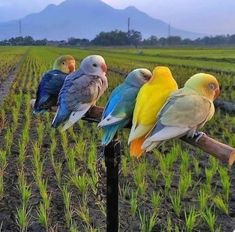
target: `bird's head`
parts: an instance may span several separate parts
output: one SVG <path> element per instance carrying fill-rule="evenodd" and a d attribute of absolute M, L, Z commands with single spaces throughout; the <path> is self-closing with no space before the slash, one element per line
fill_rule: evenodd
<path fill-rule="evenodd" d="M 75 69 L 76 63 L 74 58 L 72 57 L 74 56 L 68 55 L 63 55 L 59 57 L 55 60 L 53 67 L 54 70 L 59 70 L 63 72 L 63 73 L 67 73 L 68 74 L 75 71 Z"/>
<path fill-rule="evenodd" d="M 187 80 L 184 86 L 190 88 L 194 90 L 213 101 L 214 100 L 220 95 L 220 89 L 218 81 L 214 76 L 209 74 L 203 73 L 199 73 L 194 75 L 189 79 Z"/>
<path fill-rule="evenodd" d="M 103 57 L 99 55 L 90 55 L 83 59 L 80 65 L 80 69 L 86 74 L 89 75 L 104 76 L 106 76 L 105 75 L 107 71 L 107 66 Z"/>
<path fill-rule="evenodd" d="M 133 85 L 140 86 L 141 86 L 150 80 L 152 76 L 152 74 L 148 69 L 142 68 L 138 68 L 140 69 L 136 69 L 129 73 L 126 78 L 126 82 Z"/>

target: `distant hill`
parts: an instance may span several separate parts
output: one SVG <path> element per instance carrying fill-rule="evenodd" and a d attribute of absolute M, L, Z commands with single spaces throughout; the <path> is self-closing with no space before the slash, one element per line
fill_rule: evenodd
<path fill-rule="evenodd" d="M 53 40 L 59 40 L 66 39 L 70 37 L 75 37 L 93 39 L 100 31 L 109 31 L 117 29 L 120 30 L 127 31 L 127 20 L 129 16 L 131 19 L 131 29 L 133 29 L 141 32 L 145 39 L 151 35 L 162 36 L 166 37 L 168 32 L 168 24 L 158 19 L 153 18 L 131 6 L 124 9 L 115 9 L 100 0 L 66 0 L 57 6 L 52 4 L 47 6 L 45 9 L 38 13 L 31 14 L 21 19 L 22 31 L 23 36 L 29 35 L 37 39 L 41 39 L 45 38 Z M 19 21 L 17 20 L 1 23 L 0 24 L 0 39 L 6 39 L 12 37 L 19 36 Z M 171 35 L 178 35 L 184 38 L 195 38 L 203 35 L 186 31 L 171 27 Z"/>

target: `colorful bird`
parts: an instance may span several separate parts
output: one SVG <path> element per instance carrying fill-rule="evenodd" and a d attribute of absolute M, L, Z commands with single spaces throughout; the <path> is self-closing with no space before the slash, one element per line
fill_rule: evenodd
<path fill-rule="evenodd" d="M 56 128 L 64 122 L 66 122 L 63 127 L 63 131 L 67 129 L 73 125 L 77 121 L 83 117 L 90 107 L 96 104 L 96 102 L 108 87 L 108 83 L 106 75 L 107 69 L 106 63 L 102 56 L 96 55 L 92 55 L 87 57 L 81 62 L 79 70 L 75 72 L 68 75 L 60 92 L 58 102 L 58 107 L 57 112 L 52 123 L 52 127 Z"/>
<path fill-rule="evenodd" d="M 42 78 L 40 82 L 37 90 L 36 99 L 33 108 L 33 113 L 37 114 L 42 113 L 43 113 L 51 108 L 52 106 L 56 106 L 59 92 L 63 85 L 65 79 L 68 74 L 74 71 L 75 71 L 75 60 L 72 56 L 68 55 L 64 55 L 59 57 L 55 60 L 53 67 L 53 70 L 50 71 L 45 73 Z"/>
<path fill-rule="evenodd" d="M 102 140 L 102 145 L 106 145 L 110 143 L 113 138 L 118 130 L 128 124 L 131 120 L 135 103 L 136 97 L 141 86 L 145 83 L 150 80 L 152 74 L 149 70 L 142 68 L 136 69 L 129 73 L 123 83 L 113 90 L 111 94 L 103 112 L 102 119 L 98 126 L 99 127 L 103 127 L 104 133 Z"/>
<path fill-rule="evenodd" d="M 168 140 L 174 138 L 181 137 L 185 135 L 192 137 L 197 134 L 196 131 L 205 125 L 206 122 L 210 120 L 213 116 L 215 111 L 213 101 L 219 96 L 220 92 L 219 84 L 217 80 L 214 76 L 204 73 L 200 73 L 193 76 L 185 83 L 184 87 L 176 92 L 169 98 L 159 114 L 157 122 L 145 141 L 142 146 L 142 149 L 149 151 L 155 147 L 160 145 L 163 141 Z"/>
<path fill-rule="evenodd" d="M 131 132 L 130 131 L 129 139 L 128 143 L 130 144 L 130 155 L 138 158 L 142 155 L 144 151 L 141 147 L 145 139 L 146 134 L 150 131 L 156 122 L 156 117 L 158 113 L 161 109 L 172 92 L 176 91 L 178 88 L 177 84 L 171 73 L 170 68 L 162 66 L 157 66 L 153 71 L 153 75 L 150 81 L 143 85 L 138 94 L 134 110 Z"/>

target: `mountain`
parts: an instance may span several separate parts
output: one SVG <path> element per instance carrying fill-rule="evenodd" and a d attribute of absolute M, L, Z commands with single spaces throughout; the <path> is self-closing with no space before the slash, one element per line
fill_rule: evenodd
<path fill-rule="evenodd" d="M 66 39 L 70 37 L 75 37 L 93 39 L 100 31 L 109 31 L 117 29 L 120 30 L 127 31 L 127 21 L 130 16 L 131 24 L 131 28 L 141 32 L 145 39 L 151 35 L 162 36 L 167 36 L 168 30 L 168 24 L 158 19 L 152 18 L 145 13 L 132 6 L 124 9 L 115 9 L 100 0 L 67 0 L 58 5 L 49 4 L 45 9 L 38 13 L 31 14 L 21 19 L 22 36 L 30 35 L 36 39 L 41 39 L 45 38 L 53 40 L 59 40 Z M 14 20 L 8 22 L 0 23 L 0 39 L 6 39 L 12 37 L 19 36 L 19 20 Z M 178 35 L 184 38 L 193 38 L 201 36 L 200 34 L 190 32 L 171 27 L 171 35 Z"/>

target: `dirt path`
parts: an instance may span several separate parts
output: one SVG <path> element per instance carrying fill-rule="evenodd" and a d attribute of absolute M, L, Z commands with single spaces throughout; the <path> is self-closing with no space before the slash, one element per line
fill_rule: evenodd
<path fill-rule="evenodd" d="M 2 105 L 4 101 L 10 90 L 11 86 L 15 79 L 17 72 L 18 74 L 19 69 L 24 61 L 28 53 L 28 50 L 26 50 L 26 51 L 22 56 L 19 61 L 12 69 L 9 73 L 9 75 L 6 80 L 5 80 L 1 83 L 0 84 L 0 106 Z"/>

